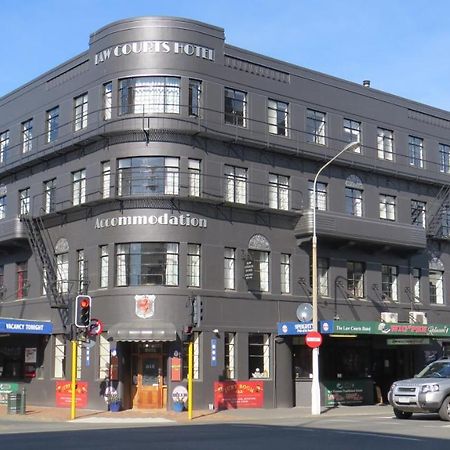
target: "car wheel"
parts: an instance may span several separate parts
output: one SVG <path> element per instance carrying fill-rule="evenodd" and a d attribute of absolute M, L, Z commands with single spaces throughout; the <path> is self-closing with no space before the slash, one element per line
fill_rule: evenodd
<path fill-rule="evenodd" d="M 446 421 L 450 421 L 450 397 L 446 397 L 442 403 L 442 404 L 439 410 L 439 415 L 441 419 Z"/>
<path fill-rule="evenodd" d="M 410 412 L 402 411 L 398 409 L 394 408 L 393 411 L 396 418 L 401 419 L 409 419 L 412 415 L 414 413 Z"/>

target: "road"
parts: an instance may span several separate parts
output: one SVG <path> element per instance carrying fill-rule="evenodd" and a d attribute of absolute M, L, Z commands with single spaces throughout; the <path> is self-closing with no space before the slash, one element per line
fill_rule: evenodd
<path fill-rule="evenodd" d="M 78 450 L 82 448 L 90 450 L 114 450 L 118 449 L 149 450 L 279 450 L 289 449 L 328 450 L 350 450 L 354 449 L 371 450 L 389 449 L 402 450 L 447 450 L 450 446 L 450 423 L 441 421 L 435 416 L 418 416 L 408 420 L 396 420 L 386 409 L 386 415 L 366 416 L 348 415 L 344 417 L 334 417 L 306 418 L 258 422 L 234 423 L 194 423 L 189 425 L 149 426 L 132 426 L 116 425 L 111 429 L 109 425 L 66 423 L 26 423 L 18 421 L 0 422 L 0 448 L 11 450 Z"/>

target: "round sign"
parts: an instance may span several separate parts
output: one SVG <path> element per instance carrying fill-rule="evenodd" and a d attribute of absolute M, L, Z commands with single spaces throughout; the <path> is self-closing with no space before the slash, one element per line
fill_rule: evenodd
<path fill-rule="evenodd" d="M 98 319 L 91 319 L 91 322 L 88 329 L 88 334 L 92 336 L 100 335 L 103 331 L 103 323 Z"/>
<path fill-rule="evenodd" d="M 306 334 L 305 338 L 305 342 L 307 346 L 311 348 L 315 348 L 319 347 L 322 343 L 322 336 L 319 332 L 315 331 L 311 331 Z"/>

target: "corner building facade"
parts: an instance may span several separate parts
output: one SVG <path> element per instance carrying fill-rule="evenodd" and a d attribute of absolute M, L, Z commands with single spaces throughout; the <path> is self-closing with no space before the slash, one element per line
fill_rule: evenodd
<path fill-rule="evenodd" d="M 0 99 L 0 334 L 0 381 L 12 390 L 26 386 L 29 403 L 66 405 L 71 369 L 71 306 L 78 293 L 92 296 L 92 316 L 103 323 L 79 344 L 77 367 L 79 407 L 102 408 L 106 392 L 117 391 L 124 408 L 171 408 L 177 398 L 186 396 L 187 340 L 193 340 L 194 408 L 249 406 L 271 408 L 310 404 L 311 354 L 304 342 L 304 325 L 295 317 L 298 307 L 311 302 L 312 180 L 319 169 L 348 143 L 357 140 L 361 145 L 337 159 L 319 178 L 317 186 L 317 231 L 319 246 L 319 317 L 324 339 L 319 360 L 324 404 L 374 402 L 374 380 L 384 395 L 391 381 L 416 372 L 425 362 L 444 354 L 450 319 L 448 303 L 450 210 L 448 206 L 448 181 L 450 170 L 450 116 L 447 112 L 224 44 L 224 30 L 189 19 L 151 17 L 122 20 L 91 34 L 88 50 Z"/>

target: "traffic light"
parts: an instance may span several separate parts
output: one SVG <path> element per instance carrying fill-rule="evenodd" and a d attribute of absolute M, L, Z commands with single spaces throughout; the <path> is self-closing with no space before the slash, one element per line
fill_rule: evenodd
<path fill-rule="evenodd" d="M 191 339 L 193 331 L 192 328 L 192 326 L 184 326 L 182 332 L 182 334 L 181 338 L 183 342 L 189 341 Z"/>
<path fill-rule="evenodd" d="M 193 310 L 192 321 L 194 327 L 198 327 L 200 326 L 203 319 L 203 303 L 200 296 L 195 296 L 192 301 L 192 306 Z"/>
<path fill-rule="evenodd" d="M 75 326 L 79 328 L 86 328 L 90 325 L 91 315 L 91 304 L 92 300 L 90 296 L 84 295 L 77 295 L 75 303 Z"/>

